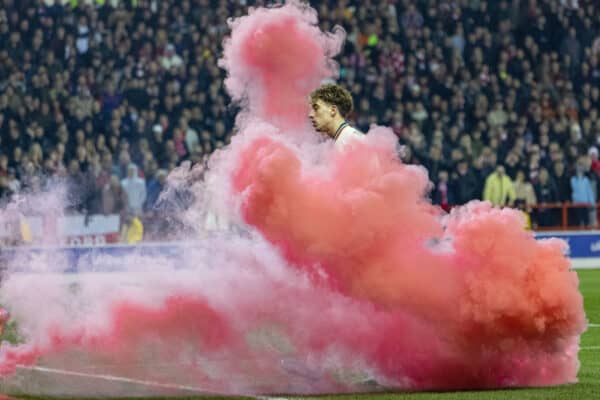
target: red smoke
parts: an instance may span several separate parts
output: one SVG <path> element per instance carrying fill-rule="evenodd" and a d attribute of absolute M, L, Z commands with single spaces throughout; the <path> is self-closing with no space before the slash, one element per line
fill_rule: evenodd
<path fill-rule="evenodd" d="M 426 197 L 428 186 L 426 171 L 418 167 L 403 165 L 395 154 L 395 137 L 384 129 L 372 129 L 367 136 L 367 141 L 341 153 L 334 150 L 317 167 L 303 149 L 272 137 L 260 137 L 244 145 L 232 183 L 234 192 L 244 196 L 241 209 L 244 220 L 259 230 L 264 237 L 280 249 L 291 265 L 311 274 L 316 285 L 323 285 L 360 301 L 366 301 L 389 313 L 401 312 L 422 320 L 440 337 L 440 355 L 433 350 L 423 354 L 414 370 L 400 362 L 405 357 L 392 351 L 405 340 L 410 340 L 411 333 L 402 330 L 373 361 L 385 371 L 398 378 L 421 370 L 425 364 L 433 368 L 423 373 L 423 388 L 476 387 L 559 383 L 574 381 L 578 363 L 572 350 L 585 325 L 581 296 L 577 290 L 577 279 L 564 256 L 564 245 L 559 241 L 537 242 L 532 233 L 523 230 L 523 222 L 517 211 L 494 209 L 484 203 L 473 203 L 443 218 L 441 211 L 431 206 Z M 301 60 L 311 55 L 304 37 L 295 37 L 294 56 Z M 270 20 L 266 18 L 259 23 L 265 31 L 271 28 Z M 256 97 L 253 88 L 248 86 L 245 93 L 248 98 Z M 271 37 L 273 41 L 289 46 L 288 40 Z M 272 74 L 271 66 L 264 65 L 261 73 Z M 243 66 L 245 52 L 240 50 L 238 61 Z M 250 40 L 239 49 L 253 48 Z M 276 77 L 286 79 L 285 70 Z M 394 361 L 385 363 L 391 353 Z M 460 371 L 452 377 L 449 370 Z"/>
<path fill-rule="evenodd" d="M 262 8 L 251 10 L 248 16 L 241 17 L 231 22 L 231 27 L 235 34 L 225 41 L 224 55 L 219 64 L 230 72 L 225 84 L 234 100 L 243 102 L 253 116 L 277 125 L 288 132 L 293 129 L 305 128 L 307 124 L 307 96 L 322 80 L 337 75 L 337 68 L 330 58 L 339 52 L 344 38 L 344 33 L 340 28 L 333 34 L 322 33 L 316 25 L 317 17 L 315 10 L 299 2 L 293 2 L 293 5 L 270 9 Z"/>
<path fill-rule="evenodd" d="M 1 348 L 1 374 L 13 373 L 17 364 L 60 363 L 76 368 L 155 381 L 185 383 L 209 392 L 232 394 L 314 393 L 389 390 L 436 390 L 561 384 L 576 381 L 578 339 L 586 324 L 576 274 L 570 271 L 563 241 L 536 241 L 516 211 L 495 209 L 486 203 L 474 202 L 447 215 L 428 201 L 429 182 L 424 168 L 401 164 L 396 154 L 396 137 L 386 128 L 372 128 L 364 141 L 338 152 L 330 143 L 318 144 L 306 121 L 308 93 L 336 71 L 329 58 L 340 49 L 342 36 L 320 33 L 314 11 L 296 1 L 282 7 L 256 10 L 234 22 L 221 64 L 230 72 L 226 84 L 232 96 L 244 106 L 244 118 L 238 119 L 238 133 L 232 144 L 215 157 L 204 197 L 216 197 L 204 204 L 224 204 L 223 192 L 233 197 L 233 207 L 226 216 L 234 225 L 250 227 L 248 234 L 219 236 L 205 241 L 201 249 L 183 249 L 183 263 L 167 257 L 122 257 L 118 262 L 127 270 L 145 270 L 157 280 L 141 275 L 82 276 L 80 292 L 64 291 L 64 282 L 52 283 L 43 275 L 24 278 L 11 275 L 3 288 L 3 299 L 28 333 L 26 345 Z M 70 309 L 74 298 L 97 313 Z M 43 301 L 47 319 L 37 310 Z M 90 269 L 101 260 L 92 258 Z"/>

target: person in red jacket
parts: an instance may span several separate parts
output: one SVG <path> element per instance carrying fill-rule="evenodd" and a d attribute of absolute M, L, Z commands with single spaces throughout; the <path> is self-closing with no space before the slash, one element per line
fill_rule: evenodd
<path fill-rule="evenodd" d="M 600 176 L 600 167 L 599 152 L 597 147 L 593 146 L 588 150 L 588 155 L 590 156 L 591 160 L 591 168 L 596 174 Z"/>

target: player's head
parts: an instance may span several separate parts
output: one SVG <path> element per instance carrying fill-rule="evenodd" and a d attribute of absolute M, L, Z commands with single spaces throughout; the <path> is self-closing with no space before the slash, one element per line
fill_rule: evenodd
<path fill-rule="evenodd" d="M 334 84 L 324 84 L 310 94 L 310 102 L 311 109 L 309 117 L 313 126 L 316 130 L 327 134 L 333 136 L 340 123 L 343 122 L 353 109 L 353 102 L 351 94 L 341 86 Z"/>

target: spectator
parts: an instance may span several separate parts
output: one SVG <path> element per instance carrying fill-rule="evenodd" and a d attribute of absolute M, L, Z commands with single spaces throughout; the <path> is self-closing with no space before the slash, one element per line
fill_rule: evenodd
<path fill-rule="evenodd" d="M 479 193 L 476 193 L 478 186 L 477 178 L 469 168 L 469 163 L 465 160 L 460 160 L 457 164 L 456 172 L 453 179 L 452 187 L 454 188 L 456 204 L 462 205 L 473 199 L 479 198 Z"/>
<path fill-rule="evenodd" d="M 519 156 L 518 156 L 516 151 L 510 151 L 506 157 L 504 163 L 507 175 L 512 178 L 517 176 L 517 172 L 523 168 L 523 166 Z"/>
<path fill-rule="evenodd" d="M 180 56 L 175 53 L 175 47 L 171 44 L 167 45 L 165 53 L 160 62 L 162 67 L 166 70 L 170 71 L 168 70 L 179 68 L 183 64 L 183 60 Z"/>
<path fill-rule="evenodd" d="M 88 190 L 86 177 L 81 170 L 79 162 L 75 159 L 72 159 L 69 164 L 68 170 L 67 183 L 69 198 L 69 210 L 82 212 L 85 207 L 85 200 L 87 197 Z"/>
<path fill-rule="evenodd" d="M 7 177 L 8 175 L 8 168 L 9 170 L 8 161 L 8 157 L 4 154 L 0 154 L 0 177 Z"/>
<path fill-rule="evenodd" d="M 190 127 L 186 118 L 181 118 L 179 127 L 181 131 L 184 135 L 185 144 L 187 147 L 188 151 L 194 151 L 199 144 L 199 139 L 197 131 Z"/>
<path fill-rule="evenodd" d="M 483 196 L 484 200 L 490 201 L 495 206 L 512 206 L 515 199 L 515 191 L 512 180 L 505 173 L 503 165 L 497 166 L 495 171 L 488 176 L 485 182 L 484 194 Z"/>
<path fill-rule="evenodd" d="M 409 36 L 413 35 L 416 31 L 422 27 L 424 20 L 422 15 L 417 9 L 415 5 L 411 2 L 408 6 L 408 8 L 401 18 L 402 27 L 404 28 L 406 32 Z"/>
<path fill-rule="evenodd" d="M 524 228 L 529 231 L 532 227 L 530 212 L 527 208 L 524 199 L 516 199 L 515 202 L 515 208 L 520 211 L 525 220 Z"/>
<path fill-rule="evenodd" d="M 172 141 L 176 155 L 179 160 L 183 159 L 188 156 L 189 152 L 189 148 L 188 147 L 183 133 L 180 128 L 175 128 L 173 136 L 173 141 Z"/>
<path fill-rule="evenodd" d="M 600 167 L 599 152 L 597 147 L 593 146 L 588 150 L 588 154 L 591 158 L 591 169 L 594 173 L 596 176 L 600 176 Z"/>
<path fill-rule="evenodd" d="M 489 126 L 492 130 L 496 128 L 504 126 L 508 121 L 508 115 L 504 109 L 502 101 L 497 101 L 493 110 L 488 113 L 487 120 Z"/>
<path fill-rule="evenodd" d="M 9 168 L 8 171 L 7 179 L 6 179 L 8 191 L 7 191 L 9 195 L 19 192 L 21 189 L 21 182 L 17 179 L 16 174 L 16 172 L 14 168 Z"/>
<path fill-rule="evenodd" d="M 537 224 L 542 227 L 557 226 L 559 221 L 559 216 L 560 210 L 552 207 L 546 209 L 544 206 L 549 205 L 549 206 L 559 201 L 558 192 L 554 182 L 551 180 L 547 169 L 541 167 L 539 174 L 538 179 L 534 187 L 536 197 L 540 207 L 536 211 L 535 216 Z"/>
<path fill-rule="evenodd" d="M 576 28 L 572 27 L 569 27 L 567 36 L 562 42 L 560 48 L 561 55 L 569 57 L 574 66 L 579 66 L 581 61 L 582 51 L 582 47 L 577 38 Z"/>
<path fill-rule="evenodd" d="M 127 195 L 121 186 L 118 176 L 112 175 L 102 191 L 102 213 L 106 215 L 111 214 L 118 214 L 123 216 L 127 213 L 128 202 Z"/>
<path fill-rule="evenodd" d="M 137 216 L 141 214 L 147 196 L 146 183 L 144 179 L 138 177 L 138 169 L 134 164 L 130 164 L 128 168 L 128 173 L 126 178 L 121 181 L 121 185 L 127 196 L 128 204 L 128 211 L 133 215 Z"/>
<path fill-rule="evenodd" d="M 525 179 L 525 173 L 520 169 L 516 174 L 516 178 L 514 182 L 515 200 L 522 200 L 526 211 L 531 211 L 531 206 L 535 206 L 537 203 L 536 193 L 535 192 L 532 184 Z M 547 177 L 547 170 L 546 175 Z"/>
<path fill-rule="evenodd" d="M 553 175 L 552 177 L 555 184 L 556 190 L 556 200 L 563 203 L 571 201 L 572 197 L 571 194 L 571 184 L 570 179 L 567 175 L 565 171 L 565 167 L 563 161 L 558 161 L 553 164 Z M 538 193 L 538 198 L 540 196 Z"/>
<path fill-rule="evenodd" d="M 124 219 L 121 230 L 121 242 L 131 245 L 136 244 L 143 240 L 144 229 L 143 225 L 140 219 L 136 215 L 128 214 Z"/>
<path fill-rule="evenodd" d="M 581 160 L 578 160 L 576 167 L 576 174 L 571 179 L 572 202 L 579 205 L 587 205 L 588 207 L 580 207 L 576 209 L 576 224 L 579 226 L 586 226 L 589 224 L 589 206 L 596 203 L 590 180 L 585 174 L 585 166 Z"/>
<path fill-rule="evenodd" d="M 448 173 L 446 170 L 440 170 L 438 174 L 437 183 L 432 194 L 432 200 L 433 204 L 441 205 L 439 206 L 446 211 L 449 211 L 451 205 L 456 204 L 454 197 L 454 189 L 450 183 Z"/>
<path fill-rule="evenodd" d="M 445 169 L 449 166 L 447 162 L 443 160 L 442 150 L 440 146 L 432 146 L 430 150 L 429 154 L 421 156 L 423 160 L 423 165 L 428 169 L 430 178 L 435 182 L 439 176 L 439 172 L 443 169 Z"/>
<path fill-rule="evenodd" d="M 155 177 L 151 178 L 148 182 L 147 187 L 147 195 L 146 202 L 143 208 L 147 211 L 153 210 L 158 200 L 160 194 L 164 189 L 166 184 L 167 172 L 164 170 L 158 170 Z"/>
<path fill-rule="evenodd" d="M 128 176 L 129 172 L 129 168 L 133 165 L 137 170 L 137 165 L 132 163 L 130 155 L 127 150 L 122 150 L 119 155 L 118 163 L 114 170 L 120 179 L 124 179 Z"/>

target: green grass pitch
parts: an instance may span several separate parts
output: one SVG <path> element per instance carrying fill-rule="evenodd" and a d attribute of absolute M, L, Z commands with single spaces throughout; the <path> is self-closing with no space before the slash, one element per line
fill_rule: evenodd
<path fill-rule="evenodd" d="M 478 399 L 501 400 L 516 399 L 535 400 L 600 399 L 600 269 L 594 270 L 579 270 L 580 288 L 585 300 L 585 308 L 588 320 L 594 325 L 590 326 L 582 337 L 581 344 L 581 350 L 579 354 L 581 364 L 578 383 L 555 387 L 481 391 L 471 391 L 436 393 L 397 393 L 377 394 L 329 395 L 314 397 L 284 397 L 289 399 L 352 400 L 437 400 Z M 22 399 L 43 400 L 39 397 L 18 397 Z M 199 399 L 206 400 L 210 397 L 181 398 L 177 399 Z M 152 400 L 165 400 L 157 397 Z M 216 396 L 211 399 L 218 399 Z"/>

